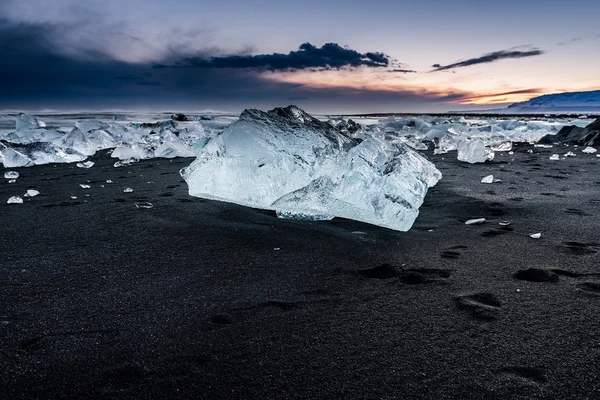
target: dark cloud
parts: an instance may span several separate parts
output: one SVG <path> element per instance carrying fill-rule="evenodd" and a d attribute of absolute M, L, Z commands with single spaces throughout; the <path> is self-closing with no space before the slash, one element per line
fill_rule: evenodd
<path fill-rule="evenodd" d="M 287 54 L 276 53 L 253 55 L 239 55 L 206 57 L 188 57 L 169 65 L 157 64 L 155 68 L 174 67 L 188 67 L 210 69 L 249 69 L 273 71 L 319 70 L 365 67 L 388 67 L 392 62 L 391 58 L 383 53 L 377 52 L 360 53 L 349 48 L 343 47 L 336 43 L 327 43 L 319 48 L 309 43 L 303 43 L 297 51 L 292 51 Z"/>
<path fill-rule="evenodd" d="M 147 110 L 171 109 L 189 111 L 210 108 L 237 112 L 244 108 L 271 108 L 293 102 L 309 111 L 348 112 L 446 111 L 447 107 L 443 103 L 459 101 L 469 95 L 462 92 L 449 93 L 435 91 L 397 90 L 393 91 L 358 89 L 343 87 L 318 88 L 296 83 L 279 82 L 253 68 L 153 68 L 152 63 L 128 63 L 112 59 L 103 53 L 82 57 L 80 53 L 70 54 L 56 48 L 55 41 L 47 39 L 59 37 L 62 27 L 58 25 L 8 22 L 0 18 L 0 51 L 2 55 L 0 66 L 0 109 L 25 110 L 49 109 L 72 110 L 140 109 Z M 362 62 L 378 64 L 385 61 L 377 53 L 360 56 L 361 62 L 351 56 L 344 65 L 358 65 Z M 354 54 L 352 50 L 343 49 L 339 56 L 333 48 L 326 52 L 331 55 L 329 66 L 340 65 L 344 55 Z"/>
<path fill-rule="evenodd" d="M 441 71 L 481 64 L 494 62 L 506 59 L 515 59 L 543 55 L 544 51 L 534 48 L 526 51 L 510 50 L 505 50 L 489 53 L 479 57 L 470 59 L 447 65 L 435 64 L 431 67 L 435 69 L 430 72 Z"/>
<path fill-rule="evenodd" d="M 416 70 L 404 69 L 393 69 L 388 71 L 388 72 L 393 73 L 417 73 L 417 71 Z"/>
<path fill-rule="evenodd" d="M 492 97 L 505 96 L 519 94 L 530 94 L 534 95 L 547 92 L 547 90 L 539 88 L 531 88 L 527 89 L 522 89 L 504 92 L 499 93 L 477 94 L 470 95 L 465 97 L 464 100 L 470 100 L 484 98 Z M 495 99 L 490 101 L 496 101 Z"/>
<path fill-rule="evenodd" d="M 577 38 L 574 38 L 562 41 L 556 44 L 559 46 L 563 46 L 578 42 L 583 41 L 584 39 L 580 37 L 575 37 Z"/>

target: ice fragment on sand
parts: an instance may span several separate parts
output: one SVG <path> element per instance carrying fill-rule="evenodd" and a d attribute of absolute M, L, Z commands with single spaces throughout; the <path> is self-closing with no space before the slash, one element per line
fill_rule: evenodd
<path fill-rule="evenodd" d="M 587 146 L 589 147 L 586 147 L 583 151 L 582 149 L 582 153 L 592 154 L 597 152 L 597 149 Z"/>
<path fill-rule="evenodd" d="M 481 181 L 481 183 L 490 184 L 494 182 L 494 176 L 492 175 L 491 175 L 484 177 Z"/>
<path fill-rule="evenodd" d="M 24 197 L 34 197 L 40 194 L 40 192 L 36 190 L 32 189 L 28 190 L 27 189 L 26 195 L 25 193 Z"/>
<path fill-rule="evenodd" d="M 415 151 L 398 141 L 386 140 L 385 135 L 366 134 L 359 140 L 340 132 L 330 124 L 314 118 L 294 106 L 269 111 L 245 110 L 237 121 L 216 136 L 196 147 L 197 159 L 181 172 L 188 185 L 190 195 L 276 211 L 279 216 L 319 219 L 337 216 L 383 226 L 392 229 L 406 231 L 412 226 L 428 189 L 441 178 L 441 173 L 428 161 Z"/>
<path fill-rule="evenodd" d="M 16 183 L 16 179 L 12 179 L 7 182 L 10 184 Z"/>
<path fill-rule="evenodd" d="M 549 159 L 554 161 L 559 160 L 560 160 L 560 156 L 557 154 L 552 154 Z"/>
<path fill-rule="evenodd" d="M 20 176 L 18 172 L 14 171 L 8 171 L 4 173 L 4 178 L 7 179 L 16 179 Z"/>
<path fill-rule="evenodd" d="M 153 208 L 153 204 L 148 202 L 135 202 L 136 209 L 137 208 L 143 208 L 148 209 Z"/>
<path fill-rule="evenodd" d="M 510 222 L 506 221 L 502 221 L 504 222 L 500 222 L 499 225 L 502 226 L 509 226 L 510 224 Z"/>
<path fill-rule="evenodd" d="M 481 163 L 493 160 L 495 154 L 494 151 L 486 147 L 483 140 L 478 139 L 471 141 L 461 141 L 458 146 L 458 160 L 470 163 Z"/>
<path fill-rule="evenodd" d="M 503 152 L 512 150 L 512 142 L 508 141 L 506 142 L 504 142 L 491 146 L 491 149 L 494 151 Z"/>
<path fill-rule="evenodd" d="M 471 219 L 466 221 L 465 224 L 468 225 L 475 225 L 482 224 L 486 222 L 486 219 L 484 218 L 481 218 L 477 219 Z"/>
<path fill-rule="evenodd" d="M 544 144 L 535 144 L 534 147 L 541 148 L 552 148 L 553 146 L 554 145 Z"/>
<path fill-rule="evenodd" d="M 84 189 L 90 189 L 91 187 L 90 185 L 84 184 L 80 184 L 80 187 Z"/>
<path fill-rule="evenodd" d="M 123 192 L 126 193 L 132 193 L 133 191 L 133 189 L 131 188 L 125 188 Z"/>
<path fill-rule="evenodd" d="M 8 199 L 7 204 L 21 204 L 23 203 L 23 199 L 19 196 L 13 196 Z"/>
<path fill-rule="evenodd" d="M 115 162 L 114 165 L 115 168 L 129 165 L 138 161 L 138 159 L 132 158 L 128 159 Z"/>
<path fill-rule="evenodd" d="M 568 152 L 565 154 L 564 153 L 564 157 L 574 157 L 577 155 L 571 151 L 570 151 Z"/>
<path fill-rule="evenodd" d="M 106 180 L 106 183 L 111 184 L 114 182 L 111 180 Z"/>
<path fill-rule="evenodd" d="M 538 239 L 541 238 L 542 234 L 540 233 L 536 233 L 534 234 L 530 234 L 530 237 L 534 239 Z"/>
<path fill-rule="evenodd" d="M 87 161 L 82 163 L 77 163 L 76 166 L 80 168 L 85 168 L 87 169 L 92 167 L 95 163 L 91 161 Z"/>
<path fill-rule="evenodd" d="M 76 199 L 79 197 L 75 196 L 70 196 L 71 199 Z"/>

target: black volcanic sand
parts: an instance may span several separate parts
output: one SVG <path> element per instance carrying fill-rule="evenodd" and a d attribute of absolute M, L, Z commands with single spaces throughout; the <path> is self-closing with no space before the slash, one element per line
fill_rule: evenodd
<path fill-rule="evenodd" d="M 17 169 L 21 175 L 16 184 L 0 183 L 2 233 L 0 239 L 0 397 L 4 399 L 243 398 L 575 399 L 600 398 L 600 174 L 600 158 L 582 153 L 562 161 L 549 161 L 550 154 L 573 148 L 536 149 L 522 144 L 513 155 L 499 154 L 492 163 L 472 165 L 457 162 L 455 153 L 431 157 L 445 177 L 430 193 L 411 232 L 402 233 L 347 220 L 309 223 L 276 219 L 272 213 L 190 197 L 178 171 L 192 160 L 151 160 L 116 169 L 112 160 L 99 157 L 91 170 L 63 164 Z M 24 193 L 30 187 L 42 193 L 20 205 L 5 205 L 8 196 Z M 491 173 L 503 183 L 481 184 L 480 179 Z M 484 225 L 464 225 L 465 219 L 487 217 Z M 153 209 L 136 208 L 134 202 L 152 202 Z M 542 232 L 538 241 L 528 235 Z M 78 187 L 88 182 L 92 189 Z"/>

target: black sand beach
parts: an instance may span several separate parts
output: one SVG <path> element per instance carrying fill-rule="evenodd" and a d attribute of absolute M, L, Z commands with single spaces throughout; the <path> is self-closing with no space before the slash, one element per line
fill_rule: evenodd
<path fill-rule="evenodd" d="M 277 219 L 272 213 L 190 197 L 178 171 L 192 159 L 150 160 L 117 169 L 104 154 L 93 159 L 97 164 L 90 169 L 58 164 L 16 169 L 21 175 L 15 184 L 0 182 L 0 395 L 2 399 L 258 398 L 538 399 L 600 399 L 600 217 L 600 158 L 576 151 L 578 156 L 550 162 L 550 153 L 566 153 L 570 148 L 541 149 L 519 145 L 513 155 L 498 153 L 493 163 L 471 165 L 458 162 L 455 153 L 430 157 L 445 177 L 429 193 L 414 228 L 406 234 L 347 220 L 309 223 Z M 30 187 L 42 193 L 20 205 L 6 205 L 7 197 L 23 194 Z M 481 184 L 482 177 L 492 174 L 503 183 Z M 466 219 L 486 217 L 484 225 L 464 225 Z M 152 202 L 152 209 L 136 208 L 134 202 Z M 528 236 L 541 231 L 541 240 Z"/>

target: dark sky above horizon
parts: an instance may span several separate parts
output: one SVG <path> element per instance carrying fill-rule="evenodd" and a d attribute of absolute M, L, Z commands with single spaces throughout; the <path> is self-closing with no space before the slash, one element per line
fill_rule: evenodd
<path fill-rule="evenodd" d="M 342 2 L 330 0 L 287 2 L 279 0 L 170 0 L 3 0 L 0 4 L 0 110 L 92 110 L 97 109 L 152 110 L 169 109 L 238 111 L 247 107 L 270 108 L 294 103 L 312 112 L 346 112 L 443 111 L 472 108 L 496 108 L 546 93 L 600 89 L 600 28 L 597 23 L 600 2 L 595 0 L 494 1 L 450 0 Z"/>

